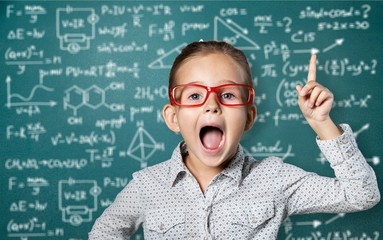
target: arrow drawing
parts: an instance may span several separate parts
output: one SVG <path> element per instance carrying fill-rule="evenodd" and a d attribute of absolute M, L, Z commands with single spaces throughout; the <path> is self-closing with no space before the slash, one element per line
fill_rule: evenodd
<path fill-rule="evenodd" d="M 368 123 L 364 125 L 363 124 L 362 128 L 354 132 L 354 137 L 357 138 L 359 134 L 363 132 L 364 131 L 368 130 L 369 126 L 369 123 Z"/>
<path fill-rule="evenodd" d="M 302 54 L 302 53 L 304 54 L 308 53 L 312 54 L 316 54 L 320 52 L 319 49 L 313 48 L 309 49 L 303 49 L 293 50 L 294 53 Z"/>
<path fill-rule="evenodd" d="M 335 216 L 331 218 L 325 222 L 325 225 L 327 225 L 335 221 L 336 220 L 345 216 L 345 213 L 340 213 Z"/>
<path fill-rule="evenodd" d="M 296 225 L 301 226 L 305 226 L 312 225 L 314 229 L 315 228 L 316 228 L 321 225 L 322 225 L 322 222 L 318 220 L 314 220 L 312 221 L 300 222 L 296 222 Z"/>
<path fill-rule="evenodd" d="M 366 161 L 369 162 L 370 162 L 374 165 L 378 165 L 380 162 L 380 157 L 378 156 L 374 156 L 371 158 L 367 158 Z"/>
<path fill-rule="evenodd" d="M 345 39 L 336 39 L 335 42 L 321 51 L 326 52 L 337 46 L 339 46 L 343 44 L 344 40 Z"/>

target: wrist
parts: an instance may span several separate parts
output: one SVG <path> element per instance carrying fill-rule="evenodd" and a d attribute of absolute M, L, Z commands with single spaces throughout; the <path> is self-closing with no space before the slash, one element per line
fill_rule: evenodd
<path fill-rule="evenodd" d="M 311 127 L 315 132 L 320 140 L 329 140 L 334 139 L 338 137 L 342 134 L 342 130 L 329 118 L 327 120 L 321 121 L 309 122 L 309 124 Z"/>

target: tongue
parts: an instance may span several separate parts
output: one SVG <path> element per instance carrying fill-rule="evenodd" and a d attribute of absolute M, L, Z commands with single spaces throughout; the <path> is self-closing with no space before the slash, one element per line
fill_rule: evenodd
<path fill-rule="evenodd" d="M 222 133 L 219 129 L 215 128 L 209 128 L 211 127 L 204 129 L 203 133 L 201 137 L 203 145 L 208 149 L 217 149 L 222 139 Z"/>

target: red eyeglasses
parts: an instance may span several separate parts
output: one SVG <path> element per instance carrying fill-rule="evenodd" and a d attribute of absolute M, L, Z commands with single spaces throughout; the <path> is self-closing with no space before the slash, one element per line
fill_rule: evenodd
<path fill-rule="evenodd" d="M 216 93 L 219 103 L 226 106 L 242 106 L 254 104 L 253 103 L 255 92 L 252 86 L 248 85 L 240 84 L 226 84 L 214 87 L 210 87 L 202 85 L 196 84 L 187 84 L 183 85 L 178 85 L 174 87 L 169 90 L 170 104 L 177 106 L 193 107 L 202 106 L 207 100 L 211 92 Z"/>

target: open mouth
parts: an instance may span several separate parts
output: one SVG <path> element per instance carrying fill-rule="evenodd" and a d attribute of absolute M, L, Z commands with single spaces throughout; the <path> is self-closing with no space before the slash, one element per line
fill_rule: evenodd
<path fill-rule="evenodd" d="M 223 132 L 220 128 L 212 126 L 204 126 L 200 131 L 200 138 L 203 145 L 206 149 L 210 150 L 214 150 L 219 148 L 223 142 L 224 136 Z"/>

